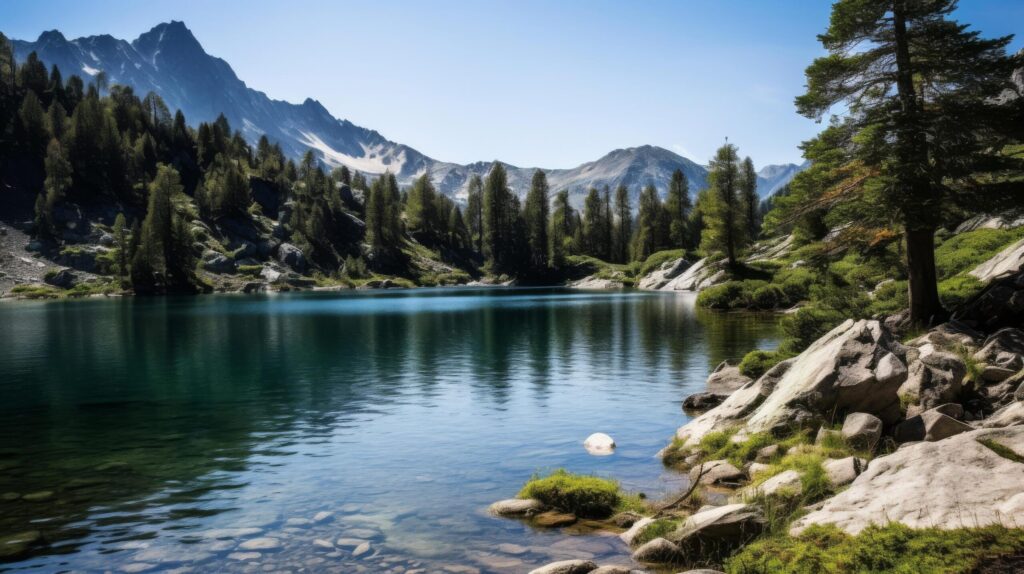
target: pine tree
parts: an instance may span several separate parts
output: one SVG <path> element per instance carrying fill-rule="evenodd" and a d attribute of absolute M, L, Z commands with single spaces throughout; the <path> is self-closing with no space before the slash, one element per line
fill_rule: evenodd
<path fill-rule="evenodd" d="M 453 204 L 450 210 L 448 220 L 448 242 L 454 249 L 464 249 L 468 247 L 470 242 L 468 230 L 461 210 L 458 206 Z"/>
<path fill-rule="evenodd" d="M 693 246 L 689 244 L 687 227 L 689 213 L 691 209 L 691 204 L 689 196 L 689 186 L 686 176 L 680 169 L 676 169 L 672 175 L 665 205 L 669 221 L 669 242 L 673 248 L 688 248 Z"/>
<path fill-rule="evenodd" d="M 667 231 L 665 213 L 656 189 L 653 185 L 649 184 L 643 190 L 639 198 L 637 225 L 637 230 L 633 240 L 633 260 L 642 261 L 660 249 L 665 243 Z"/>
<path fill-rule="evenodd" d="M 527 195 L 524 212 L 530 255 L 530 266 L 536 270 L 544 269 L 548 266 L 549 248 L 548 230 L 549 222 L 549 188 L 546 175 L 543 171 L 538 169 L 534 172 L 530 189 Z"/>
<path fill-rule="evenodd" d="M 409 190 L 405 209 L 407 225 L 410 233 L 421 233 L 432 239 L 437 239 L 439 230 L 439 214 L 436 209 L 437 194 L 428 174 L 424 173 L 417 179 Z"/>
<path fill-rule="evenodd" d="M 920 325 L 941 320 L 946 315 L 938 295 L 934 251 L 934 233 L 951 206 L 972 214 L 982 205 L 991 211 L 1022 204 L 1018 186 L 1000 175 L 1020 170 L 1022 162 L 999 154 L 1008 138 L 1019 138 L 1022 123 L 1015 103 L 999 97 L 1010 87 L 1013 70 L 1024 63 L 1020 57 L 1007 56 L 1005 49 L 1012 37 L 985 39 L 949 17 L 956 7 L 956 0 L 888 0 L 884 1 L 840 0 L 833 4 L 829 29 L 818 37 L 829 54 L 816 59 L 806 70 L 807 92 L 795 101 L 800 114 L 820 120 L 840 105 L 844 117 L 832 123 L 847 132 L 845 175 L 834 189 L 820 190 L 817 197 L 829 196 L 833 203 L 862 203 L 858 215 L 885 214 L 895 216 L 903 229 L 906 244 L 911 322 Z"/>
<path fill-rule="evenodd" d="M 740 177 L 740 195 L 747 227 L 746 234 L 751 240 L 757 237 L 760 231 L 760 200 L 757 190 L 757 174 L 750 156 L 743 159 Z"/>
<path fill-rule="evenodd" d="M 37 198 L 35 206 L 36 225 L 43 236 L 54 236 L 57 232 L 56 226 L 53 216 L 53 210 L 56 204 L 64 199 L 67 191 L 72 186 L 72 168 L 70 164 L 65 158 L 60 143 L 54 138 L 47 147 L 47 152 L 45 162 L 45 170 L 46 176 L 42 191 Z"/>
<path fill-rule="evenodd" d="M 619 185 L 616 190 L 615 197 L 615 223 L 613 239 L 613 261 L 620 263 L 627 263 L 630 258 L 630 249 L 633 233 L 633 220 L 628 188 L 624 185 Z"/>
<path fill-rule="evenodd" d="M 32 155 L 41 158 L 46 154 L 47 146 L 50 139 L 46 124 L 46 116 L 39 99 L 34 92 L 29 91 L 24 98 L 18 114 L 18 128 L 17 139 L 26 151 Z"/>
<path fill-rule="evenodd" d="M 743 204 L 740 195 L 740 176 L 736 146 L 727 144 L 718 149 L 715 158 L 711 161 L 709 177 L 709 192 L 706 198 L 706 205 L 702 205 L 704 227 L 700 248 L 706 252 L 721 251 L 725 253 L 729 266 L 736 266 L 738 251 L 746 244 L 746 224 Z"/>
<path fill-rule="evenodd" d="M 124 214 L 119 212 L 116 217 L 112 228 L 116 253 L 116 257 L 115 262 L 117 275 L 121 284 L 125 284 L 129 271 L 129 243 L 126 226 L 126 220 Z"/>
<path fill-rule="evenodd" d="M 467 224 L 471 239 L 476 250 L 482 253 L 483 249 L 483 181 L 478 174 L 473 174 L 469 182 L 467 189 L 467 210 L 466 212 Z"/>
<path fill-rule="evenodd" d="M 508 186 L 506 169 L 498 162 L 494 163 L 484 183 L 483 196 L 483 251 L 489 267 L 496 273 L 505 273 L 511 271 L 514 255 L 514 235 L 515 215 L 512 209 L 519 203 Z"/>
<path fill-rule="evenodd" d="M 573 235 L 573 210 L 569 202 L 569 195 L 567 190 L 563 190 L 556 194 L 553 206 L 550 227 L 550 263 L 553 268 L 560 268 L 564 266 L 567 246 Z"/>

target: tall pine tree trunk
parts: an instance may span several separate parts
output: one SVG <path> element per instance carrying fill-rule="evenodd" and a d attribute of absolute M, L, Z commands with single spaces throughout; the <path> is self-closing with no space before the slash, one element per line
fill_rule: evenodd
<path fill-rule="evenodd" d="M 937 292 L 937 277 L 934 258 L 934 226 L 928 221 L 934 214 L 919 214 L 921 206 L 933 191 L 925 171 L 928 160 L 927 142 L 921 121 L 910 56 L 904 0 L 893 0 L 894 39 L 896 51 L 897 76 L 896 81 L 901 110 L 897 121 L 898 193 L 902 193 L 903 212 L 906 234 L 909 287 L 910 319 L 912 324 L 923 326 L 943 320 L 945 313 Z"/>

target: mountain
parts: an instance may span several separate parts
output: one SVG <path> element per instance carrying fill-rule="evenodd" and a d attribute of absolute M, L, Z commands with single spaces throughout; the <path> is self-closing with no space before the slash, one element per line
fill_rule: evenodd
<path fill-rule="evenodd" d="M 480 162 L 464 165 L 436 160 L 410 147 L 389 140 L 377 132 L 334 117 L 320 102 L 310 98 L 299 104 L 274 99 L 244 84 L 225 60 L 209 55 L 183 22 L 173 21 L 158 25 L 131 42 L 104 35 L 67 40 L 58 30 L 43 32 L 35 42 L 13 40 L 16 58 L 22 61 L 34 50 L 46 65 L 56 65 L 66 77 L 75 73 L 87 81 L 103 70 L 109 82 L 131 86 L 140 96 L 151 91 L 158 93 L 172 110 L 180 109 L 192 125 L 213 120 L 221 113 L 253 144 L 263 135 L 280 144 L 287 155 L 297 159 L 311 148 L 327 167 L 345 166 L 374 176 L 390 169 L 404 186 L 426 172 L 444 194 L 464 198 L 466 185 L 473 174 L 485 175 L 492 162 Z M 614 150 L 598 160 L 569 169 L 546 169 L 552 189 L 569 189 L 574 204 L 578 206 L 590 187 L 628 185 L 635 200 L 642 186 L 653 183 L 664 196 L 673 170 L 680 169 L 687 175 L 692 191 L 707 186 L 707 168 L 656 145 Z M 803 165 L 764 166 L 759 175 L 759 193 L 765 197 L 786 183 Z M 520 195 L 525 195 L 534 169 L 507 165 L 511 187 Z"/>
<path fill-rule="evenodd" d="M 763 198 L 773 195 L 791 181 L 795 175 L 806 169 L 810 164 L 806 161 L 799 165 L 794 164 L 770 165 L 763 167 L 758 173 L 758 193 Z"/>

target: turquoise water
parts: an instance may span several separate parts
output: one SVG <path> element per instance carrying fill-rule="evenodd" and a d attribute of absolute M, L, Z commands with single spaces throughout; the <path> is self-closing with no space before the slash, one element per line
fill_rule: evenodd
<path fill-rule="evenodd" d="M 616 478 L 626 487 L 657 497 L 681 485 L 681 477 L 664 470 L 654 456 L 685 417 L 679 406 L 683 396 L 698 390 L 716 363 L 776 343 L 775 319 L 767 316 L 711 314 L 694 310 L 692 295 L 633 292 L 585 292 L 551 289 L 442 289 L 405 291 L 0 303 L 0 536 L 39 531 L 40 541 L 0 565 L 0 571 L 129 571 L 522 572 L 551 560 L 586 557 L 615 562 L 629 561 L 626 549 L 616 537 L 534 529 L 523 522 L 487 516 L 487 504 L 513 495 L 533 473 L 559 467 Z M 595 431 L 610 433 L 620 445 L 613 456 L 594 457 L 581 448 L 583 439 Z M 329 547 L 340 538 L 370 541 L 370 550 L 354 558 L 351 547 Z M 278 547 L 254 551 L 241 547 L 248 539 L 274 537 Z"/>

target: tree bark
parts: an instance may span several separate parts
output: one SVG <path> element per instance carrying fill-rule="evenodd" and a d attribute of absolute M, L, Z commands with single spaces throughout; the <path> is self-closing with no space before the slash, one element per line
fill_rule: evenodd
<path fill-rule="evenodd" d="M 934 256 L 934 226 L 929 223 L 934 213 L 920 213 L 934 192 L 926 172 L 928 161 L 927 139 L 921 121 L 919 104 L 914 84 L 905 14 L 904 0 L 893 0 L 894 41 L 896 52 L 896 82 L 900 106 L 900 113 L 896 123 L 897 146 L 897 183 L 899 190 L 906 235 L 909 289 L 910 323 L 920 326 L 931 325 L 944 319 L 946 314 L 937 293 L 937 278 Z"/>
<path fill-rule="evenodd" d="M 906 229 L 906 241 L 909 285 L 908 290 L 910 306 L 910 323 L 920 326 L 932 326 L 945 320 L 947 314 L 940 301 L 937 289 L 937 277 L 934 254 L 934 229 Z"/>

